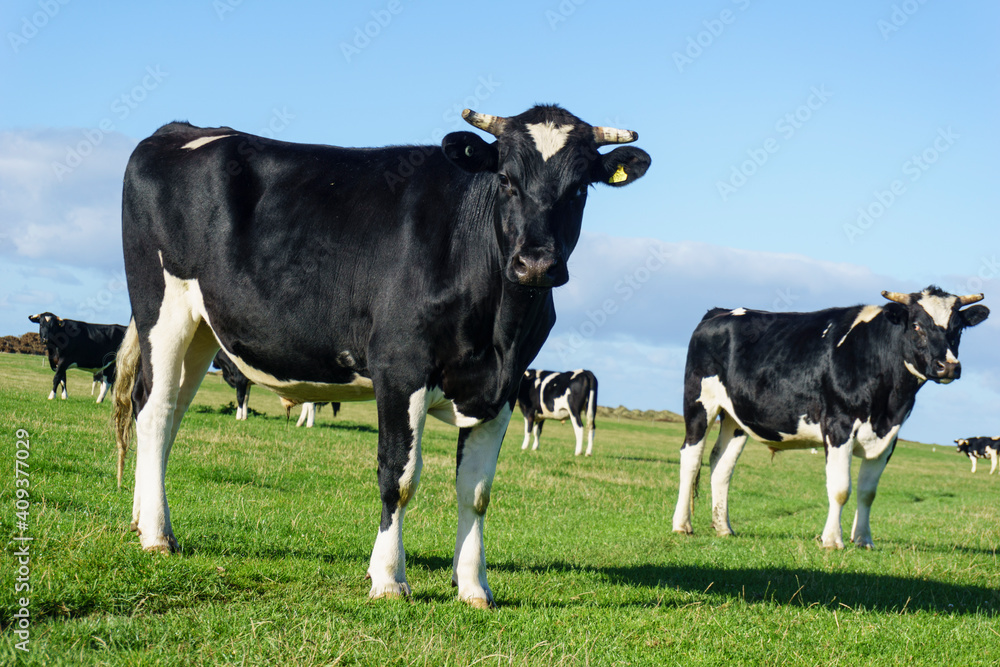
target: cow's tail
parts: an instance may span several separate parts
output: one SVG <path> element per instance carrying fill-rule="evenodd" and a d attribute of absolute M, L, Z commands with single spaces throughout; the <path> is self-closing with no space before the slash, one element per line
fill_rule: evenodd
<path fill-rule="evenodd" d="M 590 432 L 590 439 L 593 440 L 593 433 L 596 428 L 597 389 L 597 383 L 596 376 L 591 374 L 591 384 L 588 401 L 587 414 L 588 428 Z"/>
<path fill-rule="evenodd" d="M 133 434 L 134 422 L 132 395 L 133 388 L 140 365 L 140 349 L 138 332 L 134 320 L 131 320 L 116 357 L 117 377 L 114 385 L 113 408 L 113 418 L 115 435 L 117 446 L 117 483 L 120 488 L 128 446 Z"/>

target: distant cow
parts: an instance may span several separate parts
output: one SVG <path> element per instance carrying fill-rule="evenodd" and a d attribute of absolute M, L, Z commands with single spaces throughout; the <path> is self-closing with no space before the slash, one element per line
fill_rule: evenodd
<path fill-rule="evenodd" d="M 254 383 L 246 377 L 225 353 L 221 349 L 215 357 L 212 365 L 221 370 L 224 381 L 236 390 L 236 420 L 246 420 L 248 415 L 248 406 L 250 386 Z"/>
<path fill-rule="evenodd" d="M 977 459 L 983 458 L 987 458 L 991 460 L 991 475 L 996 471 L 998 464 L 998 458 L 1000 458 L 1000 436 L 994 437 L 976 437 L 965 439 L 959 439 L 955 440 L 958 452 L 967 455 L 971 461 L 972 465 L 971 472 L 975 474 L 977 465 Z"/>
<path fill-rule="evenodd" d="M 539 449 L 539 438 L 545 419 L 571 420 L 576 437 L 576 457 L 583 453 L 584 423 L 586 419 L 588 438 L 586 456 L 591 456 L 596 422 L 597 380 L 592 372 L 583 369 L 567 372 L 542 371 L 529 369 L 523 375 L 518 394 L 518 404 L 525 421 L 525 435 L 521 450 L 528 449 L 530 435 L 534 436 L 533 450 Z"/>
<path fill-rule="evenodd" d="M 114 364 L 117 351 L 124 337 L 126 327 L 115 324 L 96 324 L 60 318 L 49 311 L 29 316 L 30 321 L 39 324 L 39 335 L 45 345 L 50 365 L 55 372 L 52 390 L 48 398 L 53 399 L 62 386 L 61 398 L 68 398 L 66 383 L 66 370 L 74 367 L 96 374 L 101 373 L 102 387 L 96 402 L 101 403 L 114 379 Z"/>
<path fill-rule="evenodd" d="M 403 541 L 404 510 L 417 491 L 422 468 L 421 437 L 428 413 L 458 427 L 456 461 L 457 530 L 452 575 L 458 598 L 480 608 L 494 605 L 487 578 L 483 528 L 498 456 L 524 370 L 540 350 L 555 320 L 552 289 L 569 281 L 568 260 L 580 236 L 584 208 L 592 183 L 623 187 L 641 178 L 651 161 L 647 153 L 626 145 L 601 154 L 599 147 L 635 141 L 634 131 L 592 126 L 557 106 L 538 106 L 516 116 L 500 117 L 464 110 L 463 119 L 496 139 L 492 143 L 471 132 L 449 133 L 439 146 L 359 148 L 296 144 L 249 135 L 227 127 L 202 128 L 172 122 L 137 144 L 124 175 L 122 228 L 125 270 L 134 317 L 123 349 L 115 395 L 120 477 L 134 413 L 136 417 L 137 453 L 132 523 L 145 550 L 167 552 L 177 549 L 164 487 L 168 455 L 187 407 L 220 345 L 254 383 L 298 401 L 376 400 L 378 415 L 377 476 L 381 499 L 381 517 L 368 568 L 371 598 L 409 596 Z"/>
<path fill-rule="evenodd" d="M 749 435 L 776 450 L 810 448 L 819 444 L 825 448 L 829 511 L 821 542 L 825 547 L 842 549 L 841 512 L 851 492 L 851 454 L 862 458 L 858 479 L 858 506 L 851 538 L 856 545 L 871 548 L 870 511 L 880 476 L 893 451 L 900 428 L 914 406 L 916 393 L 929 380 L 945 385 L 960 376 L 961 367 L 957 357 L 962 330 L 986 320 L 990 311 L 982 304 L 963 308 L 982 299 L 984 295 L 954 296 L 932 286 L 914 294 L 882 292 L 889 304 L 835 308 L 809 313 L 770 313 L 743 309 L 709 311 L 694 331 L 689 347 L 685 374 L 684 411 L 686 434 L 682 447 L 679 495 L 673 521 L 674 532 L 691 533 L 691 505 L 710 424 L 721 414 L 721 430 L 710 456 L 713 524 L 719 535 L 732 534 L 728 510 L 728 490 L 733 470 Z"/>

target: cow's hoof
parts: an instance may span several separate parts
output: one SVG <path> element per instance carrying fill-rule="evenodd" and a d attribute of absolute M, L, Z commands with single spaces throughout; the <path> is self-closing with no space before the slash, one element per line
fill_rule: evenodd
<path fill-rule="evenodd" d="M 144 545 L 142 549 L 148 553 L 156 553 L 169 556 L 170 554 L 179 552 L 179 546 L 176 540 L 172 535 L 168 535 L 161 538 L 148 546 Z M 137 532 L 141 535 L 141 531 L 137 528 Z"/>
<path fill-rule="evenodd" d="M 674 528 L 673 531 L 675 534 L 679 534 L 689 536 L 694 536 L 693 530 L 689 528 Z"/>
<path fill-rule="evenodd" d="M 130 531 L 138 534 L 141 535 L 141 531 L 139 530 L 137 521 L 133 520 L 134 521 L 131 521 L 129 525 L 129 529 Z"/>
<path fill-rule="evenodd" d="M 470 598 L 463 601 L 469 605 L 469 606 L 475 609 L 488 610 L 496 609 L 496 604 L 491 600 L 477 597 L 475 598 Z"/>
<path fill-rule="evenodd" d="M 855 546 L 868 550 L 873 550 L 874 546 L 873 542 L 869 539 L 859 539 L 854 541 Z"/>
<path fill-rule="evenodd" d="M 408 584 L 404 582 L 392 582 L 380 585 L 373 585 L 369 593 L 369 598 L 373 599 L 402 599 L 411 596 L 411 590 Z"/>

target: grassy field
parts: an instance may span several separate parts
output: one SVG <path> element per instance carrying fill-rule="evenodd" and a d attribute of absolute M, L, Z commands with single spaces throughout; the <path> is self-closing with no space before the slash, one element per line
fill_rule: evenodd
<path fill-rule="evenodd" d="M 522 421 L 516 412 L 500 459 L 486 526 L 490 582 L 500 607 L 490 613 L 456 602 L 450 580 L 455 527 L 454 464 L 456 429 L 428 418 L 420 491 L 406 514 L 407 575 L 415 595 L 409 600 L 369 601 L 364 577 L 381 510 L 374 471 L 377 434 L 374 404 L 347 404 L 335 420 L 326 408 L 311 431 L 287 424 L 276 397 L 256 387 L 250 405 L 262 414 L 238 423 L 226 409 L 236 395 L 215 376 L 207 377 L 173 449 L 167 480 L 174 531 L 184 551 L 170 558 L 144 554 L 129 529 L 134 454 L 130 457 L 124 489 L 116 489 L 109 405 L 92 403 L 89 374 L 70 371 L 68 401 L 46 401 L 52 376 L 39 357 L 0 354 L 0 529 L 6 545 L 0 560 L 0 662 L 45 665 L 264 665 L 788 665 L 995 665 L 1000 658 L 1000 525 L 996 514 L 1000 477 L 969 473 L 969 463 L 949 448 L 903 442 L 885 471 L 873 511 L 874 550 L 826 551 L 816 543 L 827 513 L 822 455 L 794 451 L 774 458 L 761 445 L 749 444 L 733 480 L 732 519 L 737 538 L 714 538 L 705 495 L 696 504 L 694 537 L 674 535 L 671 529 L 682 425 L 599 420 L 593 458 L 574 458 L 571 426 L 549 423 L 539 452 L 521 452 Z M 15 650 L 13 615 L 18 611 L 15 494 L 16 429 L 30 432 L 30 653 Z M 847 532 L 855 509 L 853 496 L 844 514 Z"/>

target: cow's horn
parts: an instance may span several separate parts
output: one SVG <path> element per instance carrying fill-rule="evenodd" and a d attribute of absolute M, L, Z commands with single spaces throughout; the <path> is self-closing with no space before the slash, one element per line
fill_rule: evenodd
<path fill-rule="evenodd" d="M 487 114 L 481 114 L 470 109 L 464 109 L 462 113 L 462 118 L 472 125 L 482 130 L 495 136 L 499 136 L 504 130 L 507 120 L 506 118 Z"/>
<path fill-rule="evenodd" d="M 966 295 L 958 297 L 958 301 L 961 306 L 969 305 L 980 301 L 984 299 L 984 294 L 980 293 L 978 294 Z"/>
<path fill-rule="evenodd" d="M 882 295 L 887 299 L 904 305 L 909 305 L 911 298 L 909 294 L 885 291 L 882 291 Z"/>
<path fill-rule="evenodd" d="M 638 133 L 630 130 L 626 130 L 610 127 L 595 126 L 593 128 L 593 138 L 598 147 L 611 144 L 632 143 L 638 139 Z"/>

